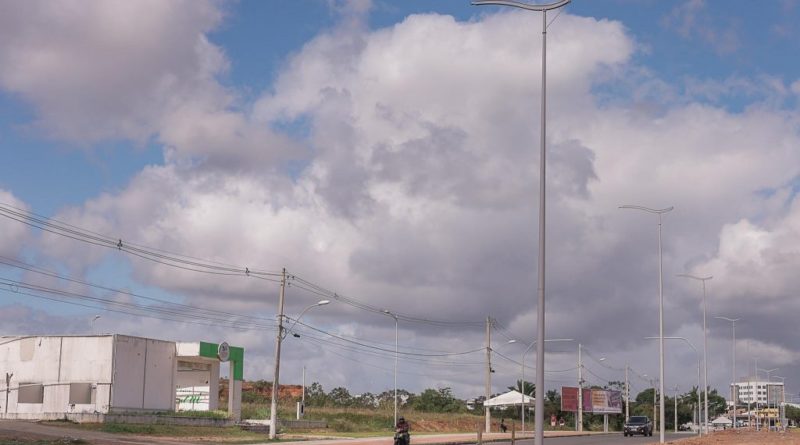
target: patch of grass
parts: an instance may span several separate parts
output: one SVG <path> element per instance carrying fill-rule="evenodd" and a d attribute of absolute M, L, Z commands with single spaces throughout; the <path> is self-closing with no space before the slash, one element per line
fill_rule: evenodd
<path fill-rule="evenodd" d="M 163 415 L 177 417 L 200 418 L 225 419 L 228 417 L 227 411 L 217 410 L 212 411 L 183 411 L 173 412 L 166 414 L 161 414 Z"/>
<path fill-rule="evenodd" d="M 0 439 L 0 445 L 82 445 L 90 443 L 82 439 L 62 438 L 57 439 Z"/>
<path fill-rule="evenodd" d="M 229 427 L 191 426 L 181 425 L 149 424 L 99 423 L 87 423 L 77 424 L 48 422 L 48 424 L 83 430 L 98 431 L 117 434 L 128 434 L 165 437 L 203 437 L 226 438 L 259 441 L 265 440 L 263 434 L 243 430 L 237 426 Z"/>
<path fill-rule="evenodd" d="M 101 425 L 100 431 L 117 434 L 121 433 L 130 434 L 149 435 L 153 435 L 156 431 L 155 425 L 145 424 L 134 424 L 112 423 L 105 423 Z"/>

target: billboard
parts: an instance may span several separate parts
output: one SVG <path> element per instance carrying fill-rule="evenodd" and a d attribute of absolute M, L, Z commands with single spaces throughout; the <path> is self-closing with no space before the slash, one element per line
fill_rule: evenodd
<path fill-rule="evenodd" d="M 610 390 L 584 388 L 582 391 L 583 412 L 598 414 L 618 414 L 622 412 L 622 396 L 620 391 Z M 578 388 L 574 387 L 562 387 L 561 410 L 569 412 L 576 412 L 578 404 Z"/>

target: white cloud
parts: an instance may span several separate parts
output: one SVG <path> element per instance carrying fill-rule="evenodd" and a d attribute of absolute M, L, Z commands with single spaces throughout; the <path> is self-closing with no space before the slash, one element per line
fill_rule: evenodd
<path fill-rule="evenodd" d="M 479 321 L 492 314 L 520 338 L 532 338 L 536 265 L 539 61 L 538 35 L 530 14 L 504 13 L 464 22 L 433 14 L 412 16 L 396 26 L 371 32 L 351 21 L 308 42 L 288 63 L 271 90 L 258 100 L 252 114 L 229 110 L 237 95 L 210 82 L 210 91 L 166 106 L 154 126 L 167 151 L 166 165 L 146 168 L 119 193 L 103 195 L 57 215 L 58 219 L 134 242 L 204 258 L 272 270 L 287 267 L 291 272 L 365 302 L 426 318 Z M 696 269 L 716 275 L 710 301 L 716 311 L 727 307 L 741 287 L 753 289 L 755 277 L 735 276 L 743 252 L 760 266 L 759 272 L 782 283 L 789 269 L 778 261 L 791 255 L 797 217 L 761 191 L 784 188 L 799 173 L 797 115 L 759 103 L 738 114 L 706 105 L 672 102 L 652 110 L 620 101 L 600 104 L 593 89 L 598 82 L 631 81 L 617 77 L 635 70 L 643 90 L 664 87 L 657 77 L 630 62 L 637 45 L 619 23 L 562 15 L 549 35 L 548 192 L 548 336 L 573 337 L 595 348 L 631 351 L 618 359 L 634 358 L 642 349 L 640 337 L 651 334 L 656 317 L 656 220 L 649 215 L 620 212 L 618 205 L 677 206 L 664 220 L 665 276 Z M 200 276 L 132 259 L 134 278 L 209 306 L 265 315 L 274 314 L 277 289 L 274 283 Z M 343 384 L 385 386 L 382 377 L 331 353 L 309 339 L 300 341 L 285 363 L 290 369 L 306 359 L 327 372 L 326 389 Z M 330 330 L 391 343 L 394 329 L 387 317 L 336 304 L 309 315 L 309 321 Z M 482 328 L 400 324 L 404 346 L 466 351 L 482 346 Z M 697 290 L 668 279 L 668 331 L 697 333 Z M 73 241 L 42 236 L 42 250 L 81 272 L 116 253 L 77 249 Z M 464 376 L 452 370 L 402 377 L 401 385 L 413 389 L 446 381 L 478 393 L 474 364 L 463 364 Z M 309 126 L 309 139 L 298 142 L 268 131 L 274 123 Z M 289 290 L 287 313 L 294 314 L 319 297 L 296 287 Z M 250 332 L 240 338 L 254 349 L 256 367 L 267 368 L 269 347 Z M 306 161 L 305 169 L 288 175 L 279 161 L 299 157 Z M 772 295 L 793 306 L 786 286 L 773 289 Z M 574 357 L 558 354 L 554 366 L 568 367 Z M 755 296 L 740 307 L 748 311 L 765 302 Z M 318 352 L 310 359 L 299 354 L 303 346 Z M 183 31 L 202 37 L 203 27 Z M 248 376 L 269 378 L 262 370 Z M 215 61 L 205 74 L 221 68 Z M 407 363 L 408 371 L 425 373 Z"/>
<path fill-rule="evenodd" d="M 800 95 L 800 80 L 797 80 L 792 83 L 791 84 L 790 88 L 793 93 L 799 95 Z"/>
<path fill-rule="evenodd" d="M 14 257 L 30 240 L 30 232 L 26 226 L 14 220 L 4 217 L 0 219 L 0 255 Z M 3 216 L 7 216 L 7 212 L 16 212 L 17 209 L 24 211 L 30 210 L 28 205 L 14 196 L 11 192 L 0 189 L 0 202 L 3 206 Z"/>
<path fill-rule="evenodd" d="M 37 1 L 6 3 L 0 16 L 0 87 L 17 94 L 31 103 L 38 113 L 38 123 L 54 136 L 80 143 L 116 138 L 144 141 L 159 129 L 159 121 L 180 99 L 213 82 L 213 77 L 226 70 L 227 62 L 219 48 L 209 43 L 204 35 L 219 23 L 223 15 L 213 2 L 155 1 L 130 2 L 113 0 L 99 2 L 67 1 L 56 3 Z"/>
<path fill-rule="evenodd" d="M 706 0 L 687 0 L 675 7 L 669 14 L 663 18 L 662 23 L 669 28 L 673 28 L 683 39 L 695 39 L 709 46 L 720 55 L 733 53 L 741 47 L 739 33 L 739 23 L 729 20 L 725 23 L 718 23 L 708 11 L 708 6 Z"/>

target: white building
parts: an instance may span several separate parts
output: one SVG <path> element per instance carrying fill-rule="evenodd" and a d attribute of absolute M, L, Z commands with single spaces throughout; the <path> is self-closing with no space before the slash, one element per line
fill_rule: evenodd
<path fill-rule="evenodd" d="M 739 382 L 732 386 L 732 392 L 740 405 L 745 404 L 754 404 L 765 405 L 769 402 L 770 405 L 776 405 L 784 400 L 784 386 L 783 382 L 776 382 L 758 381 L 754 380 L 750 381 Z"/>
<path fill-rule="evenodd" d="M 244 349 L 221 344 L 200 342 L 182 343 L 122 335 L 109 334 L 88 336 L 0 336 L 0 380 L 0 414 L 0 418 L 44 419 L 58 417 L 63 418 L 65 414 L 175 411 L 184 409 L 213 410 L 218 408 L 218 387 L 221 361 L 230 361 L 229 414 L 238 420 L 241 409 L 241 387 Z"/>

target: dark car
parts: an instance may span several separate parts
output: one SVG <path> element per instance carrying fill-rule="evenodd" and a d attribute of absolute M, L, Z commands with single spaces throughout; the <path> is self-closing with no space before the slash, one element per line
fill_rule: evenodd
<path fill-rule="evenodd" d="M 646 436 L 653 436 L 653 424 L 647 416 L 631 416 L 624 425 L 623 432 L 625 436 L 640 434 Z"/>

